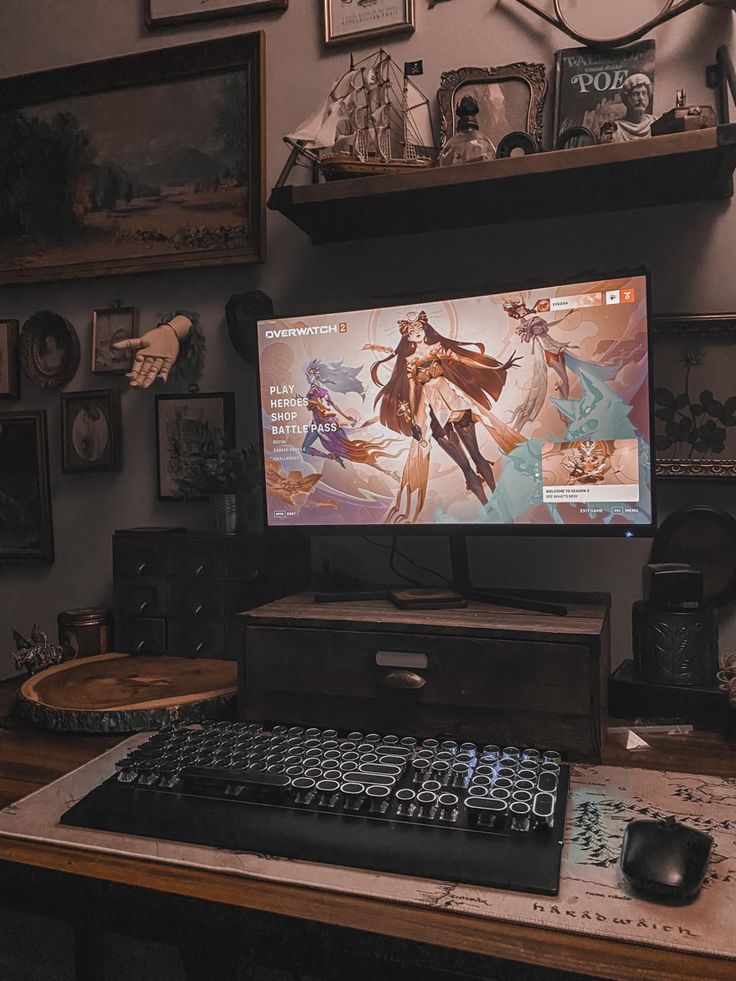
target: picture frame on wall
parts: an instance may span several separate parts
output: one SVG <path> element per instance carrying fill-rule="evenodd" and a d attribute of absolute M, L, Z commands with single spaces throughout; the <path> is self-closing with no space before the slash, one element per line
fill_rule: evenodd
<path fill-rule="evenodd" d="M 216 481 L 210 481 L 222 465 L 222 455 L 235 447 L 235 400 L 232 392 L 169 394 L 156 396 L 155 413 L 158 495 L 159 501 L 207 501 Z"/>
<path fill-rule="evenodd" d="M 0 399 L 18 399 L 20 395 L 20 371 L 18 353 L 19 324 L 17 320 L 8 320 L 0 319 Z"/>
<path fill-rule="evenodd" d="M 0 411 L 0 562 L 54 562 L 53 526 L 49 476 L 47 426 L 46 411 Z"/>
<path fill-rule="evenodd" d="M 736 478 L 736 384 L 732 368 L 736 354 L 736 313 L 700 315 L 663 315 L 652 318 L 654 429 L 655 473 L 658 478 Z"/>
<path fill-rule="evenodd" d="M 100 390 L 62 394 L 61 399 L 62 454 L 62 472 L 67 473 L 85 473 L 120 470 L 121 466 L 121 450 L 122 436 L 120 394 L 118 390 Z"/>
<path fill-rule="evenodd" d="M 92 362 L 91 369 L 94 374 L 118 374 L 130 371 L 133 360 L 133 352 L 129 350 L 116 350 L 112 344 L 125 339 L 138 337 L 138 308 L 115 305 L 108 308 L 95 309 L 92 313 Z"/>
<path fill-rule="evenodd" d="M 264 40 L 262 32 L 253 32 L 0 80 L 0 118 L 13 124 L 14 139 L 5 141 L 3 167 L 0 173 L 0 199 L 8 202 L 9 213 L 0 227 L 0 285 L 263 261 L 264 252 Z M 22 175 L 26 194 L 13 193 Z"/>
<path fill-rule="evenodd" d="M 415 0 L 374 0 L 369 5 L 351 0 L 323 0 L 324 36 L 324 45 L 331 46 L 347 44 L 382 36 L 403 33 L 412 33 L 415 29 Z"/>
<path fill-rule="evenodd" d="M 437 96 L 441 112 L 441 141 L 443 145 L 456 131 L 457 120 L 456 109 L 463 96 L 472 96 L 479 105 L 478 122 L 480 131 L 497 146 L 503 138 L 513 132 L 527 132 L 540 146 L 543 141 L 543 112 L 548 86 L 545 66 L 540 63 L 521 62 L 487 69 L 466 67 L 442 73 L 440 86 Z"/>
<path fill-rule="evenodd" d="M 146 24 L 152 28 L 164 27 L 180 23 L 260 13 L 287 9 L 289 0 L 144 0 Z"/>
<path fill-rule="evenodd" d="M 40 389 L 47 390 L 63 387 L 71 382 L 79 367 L 81 356 L 79 338 L 73 325 L 60 314 L 49 310 L 42 310 L 34 313 L 25 321 L 21 329 L 19 341 L 19 359 L 23 372 L 32 384 Z"/>

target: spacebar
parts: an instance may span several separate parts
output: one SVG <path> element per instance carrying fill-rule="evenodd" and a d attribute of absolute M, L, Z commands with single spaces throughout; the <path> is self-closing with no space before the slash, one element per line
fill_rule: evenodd
<path fill-rule="evenodd" d="M 284 774 L 262 772 L 254 769 L 236 769 L 200 766 L 184 767 L 180 772 L 180 776 L 185 784 L 200 782 L 210 784 L 236 785 L 269 788 L 281 788 L 289 786 L 290 782 L 289 777 Z"/>

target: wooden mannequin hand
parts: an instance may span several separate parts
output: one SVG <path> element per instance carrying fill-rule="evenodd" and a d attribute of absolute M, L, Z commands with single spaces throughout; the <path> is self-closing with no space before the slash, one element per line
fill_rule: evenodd
<path fill-rule="evenodd" d="M 126 375 L 130 380 L 130 386 L 146 389 L 158 378 L 163 382 L 167 380 L 171 367 L 178 357 L 181 340 L 188 335 L 192 322 L 188 317 L 178 315 L 148 331 L 141 338 L 130 338 L 115 343 L 111 346 L 118 350 L 131 350 L 136 352 L 132 368 Z"/>

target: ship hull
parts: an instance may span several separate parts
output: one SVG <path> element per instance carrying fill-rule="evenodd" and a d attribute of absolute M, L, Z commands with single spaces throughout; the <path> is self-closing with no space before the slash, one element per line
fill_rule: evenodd
<path fill-rule="evenodd" d="M 380 175 L 407 173 L 426 169 L 431 166 L 431 161 L 425 158 L 413 160 L 392 160 L 387 162 L 382 160 L 370 160 L 362 161 L 355 158 L 343 157 L 323 157 L 319 163 L 320 169 L 326 180 L 335 180 Z"/>

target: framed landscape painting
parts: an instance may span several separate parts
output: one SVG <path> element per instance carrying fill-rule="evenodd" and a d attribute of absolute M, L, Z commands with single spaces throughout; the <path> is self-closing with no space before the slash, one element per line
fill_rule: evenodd
<path fill-rule="evenodd" d="M 146 0 L 146 22 L 149 27 L 161 27 L 184 22 L 235 16 L 287 9 L 289 0 Z"/>
<path fill-rule="evenodd" d="M 0 412 L 0 562 L 53 562 L 54 554 L 47 443 L 47 424 L 45 411 Z"/>
<path fill-rule="evenodd" d="M 0 145 L 4 149 L 0 176 L 0 284 L 262 261 L 264 247 L 263 140 L 263 34 L 256 32 L 0 80 Z"/>

